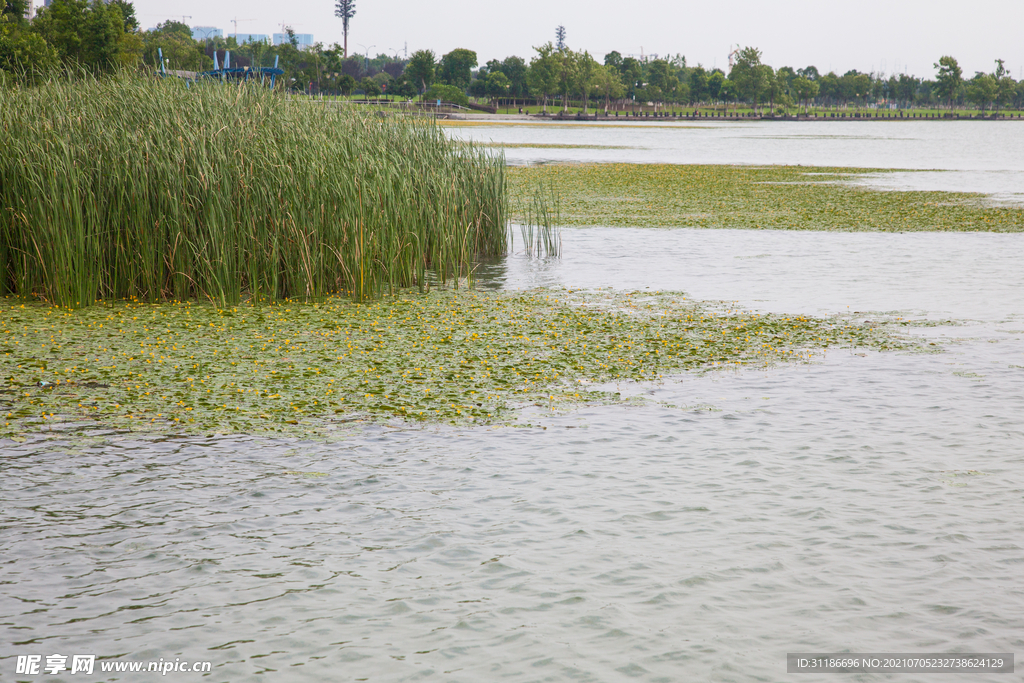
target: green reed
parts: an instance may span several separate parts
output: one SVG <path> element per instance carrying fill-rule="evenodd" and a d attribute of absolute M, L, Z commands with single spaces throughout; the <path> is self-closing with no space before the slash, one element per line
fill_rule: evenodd
<path fill-rule="evenodd" d="M 125 75 L 102 79 L 57 79 L 33 89 L 0 89 L 0 263 L 0 294 L 40 298 L 61 306 L 81 307 L 100 299 L 176 300 L 207 299 L 226 304 L 245 299 L 317 298 L 342 291 L 361 301 L 409 286 L 424 287 L 428 274 L 442 282 L 467 275 L 476 258 L 504 254 L 507 248 L 507 205 L 503 157 L 449 139 L 431 122 L 356 113 L 330 103 L 285 98 L 259 85 L 186 84 L 176 79 L 144 79 Z"/>
<path fill-rule="evenodd" d="M 559 194 L 551 187 L 539 182 L 514 202 L 513 214 L 519 219 L 519 232 L 524 245 L 526 256 L 551 257 L 561 257 L 561 238 L 559 226 L 561 222 Z M 515 244 L 510 228 L 509 241 L 510 247 Z"/>

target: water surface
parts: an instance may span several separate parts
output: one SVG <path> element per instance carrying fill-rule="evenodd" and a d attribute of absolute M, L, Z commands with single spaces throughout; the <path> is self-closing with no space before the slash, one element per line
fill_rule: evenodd
<path fill-rule="evenodd" d="M 327 444 L 226 437 L 150 440 L 115 434 L 85 443 L 0 443 L 0 676 L 13 681 L 16 654 L 95 654 L 109 658 L 210 660 L 217 681 L 763 681 L 784 679 L 787 651 L 1011 652 L 1024 650 L 1024 316 L 1024 234 L 896 234 L 587 228 L 564 231 L 562 260 L 512 257 L 481 272 L 481 286 L 510 289 L 548 287 L 683 290 L 690 296 L 766 311 L 877 318 L 882 312 L 931 322 L 911 330 L 930 352 L 890 353 L 833 349 L 808 364 L 671 377 L 657 384 L 611 386 L 630 402 L 553 415 L 543 406 L 527 406 L 517 428 L 355 427 L 342 442 Z M 621 150 L 508 150 L 509 158 L 534 163 L 548 158 L 829 165 L 946 169 L 977 178 L 1024 171 L 1018 124 L 964 123 L 930 124 L 749 124 L 617 132 L 599 139 L 632 141 L 639 151 Z M 539 141 L 549 129 L 504 127 L 470 133 Z M 564 128 L 553 139 L 581 144 L 598 130 Z M 942 149 L 958 129 L 965 136 L 960 147 Z M 1003 682 L 1013 677 L 979 674 L 969 680 Z M 902 674 L 900 681 L 934 681 L 931 675 Z M 804 674 L 801 681 L 834 681 L 835 677 Z M 80 674 L 47 680 L 90 680 Z"/>
<path fill-rule="evenodd" d="M 1024 646 L 1024 546 L 1024 292 L 1019 235 L 897 235 L 595 229 L 565 231 L 561 262 L 512 258 L 490 273 L 490 286 L 673 288 L 758 309 L 816 314 L 897 310 L 938 322 L 956 317 L 962 325 L 919 328 L 937 353 L 881 353 L 835 349 L 811 364 L 666 379 L 662 384 L 619 386 L 635 402 L 556 415 L 528 407 L 518 428 L 364 428 L 337 444 L 274 442 L 241 437 L 147 440 L 119 437 L 74 448 L 31 443 L 2 446 L 3 654 L 89 653 L 145 659 L 211 660 L 216 680 L 523 681 L 781 680 L 787 651 L 1014 651 Z M 0 663 L 10 677 L 13 658 Z"/>
<path fill-rule="evenodd" d="M 589 146 L 570 148 L 513 147 L 504 150 L 508 163 L 515 165 L 574 162 L 595 162 L 835 166 L 859 168 L 944 171 L 923 173 L 871 174 L 858 182 L 879 189 L 895 189 L 975 192 L 993 195 L 998 202 L 1024 203 L 1024 121 L 832 121 L 802 122 L 780 121 L 649 123 L 622 123 L 566 124 L 524 122 L 510 125 L 452 127 L 449 134 L 461 139 L 517 145 L 554 144 Z"/>

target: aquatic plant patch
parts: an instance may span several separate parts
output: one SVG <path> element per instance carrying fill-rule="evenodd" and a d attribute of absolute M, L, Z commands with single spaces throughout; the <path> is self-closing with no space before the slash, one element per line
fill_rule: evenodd
<path fill-rule="evenodd" d="M 361 304 L 337 297 L 314 303 L 289 302 L 225 308 L 199 303 L 103 303 L 79 311 L 5 300 L 0 306 L 0 436 L 107 428 L 164 433 L 275 433 L 322 435 L 339 423 L 357 420 L 403 420 L 460 423 L 498 422 L 512 418 L 518 406 L 536 404 L 556 409 L 584 402 L 616 400 L 614 396 L 587 390 L 590 384 L 612 380 L 653 380 L 669 373 L 806 359 L 824 348 L 851 346 L 891 349 L 908 347 L 886 324 L 795 316 L 763 315 L 693 302 L 678 294 L 549 291 L 515 294 L 436 290 L 428 294 L 409 293 Z"/>
<path fill-rule="evenodd" d="M 971 231 L 1016 232 L 1024 230 L 1024 207 L 986 205 L 983 195 L 967 193 L 871 190 L 847 182 L 858 174 L 886 172 L 878 169 L 777 166 L 758 167 L 711 165 L 627 164 L 551 164 L 531 167 L 511 167 L 506 171 L 513 200 L 539 183 L 558 192 L 561 224 L 578 226 L 677 227 L 898 232 L 909 231 Z"/>
<path fill-rule="evenodd" d="M 479 148 L 487 147 L 494 148 L 525 148 L 548 149 L 633 149 L 636 147 L 609 145 L 582 144 L 540 143 L 519 143 L 497 142 L 473 142 L 473 146 Z"/>
<path fill-rule="evenodd" d="M 650 130 L 709 129 L 715 126 L 705 125 L 680 124 L 658 119 L 651 119 L 627 123 L 613 123 L 583 122 L 575 123 L 570 119 L 565 121 L 557 121 L 535 120 L 531 121 L 511 120 L 445 120 L 439 121 L 438 125 L 448 128 L 473 127 L 497 127 L 548 128 L 625 128 L 632 129 L 643 127 Z"/>

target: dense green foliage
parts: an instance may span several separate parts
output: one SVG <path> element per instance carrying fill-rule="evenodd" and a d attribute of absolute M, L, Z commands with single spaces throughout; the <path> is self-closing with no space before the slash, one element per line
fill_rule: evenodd
<path fill-rule="evenodd" d="M 540 45 L 529 62 L 518 55 L 491 61 L 477 69 L 477 52 L 460 47 L 440 56 L 424 48 L 402 58 L 398 54 L 348 55 L 347 28 L 355 6 L 350 0 L 337 0 L 335 13 L 344 21 L 345 45 L 318 43 L 301 50 L 293 40 L 273 46 L 263 42 L 237 42 L 233 37 L 209 37 L 197 42 L 186 24 L 168 20 L 149 31 L 140 32 L 132 4 L 127 0 L 55 0 L 30 23 L 23 16 L 25 0 L 8 0 L 0 26 L 0 79 L 38 81 L 58 60 L 97 72 L 127 65 L 155 68 L 160 50 L 170 71 L 199 71 L 211 68 L 215 51 L 222 62 L 230 49 L 234 67 L 280 66 L 284 72 L 276 87 L 309 94 L 376 96 L 378 88 L 387 98 L 414 99 L 435 83 L 455 88 L 470 96 L 539 107 L 545 112 L 550 100 L 560 100 L 561 109 L 599 107 L 616 111 L 670 107 L 745 107 L 792 113 L 793 108 L 912 108 L 972 106 L 981 110 L 1024 109 L 1024 84 L 1014 80 L 999 58 L 993 72 L 964 76 L 955 58 L 946 54 L 936 63 L 934 80 L 905 74 L 862 73 L 856 70 L 822 73 L 814 66 L 774 68 L 762 62 L 760 50 L 750 46 L 734 51 L 728 71 L 688 65 L 685 56 L 624 57 L 617 51 L 608 52 L 601 64 L 584 50 L 572 50 L 564 41 Z"/>
<path fill-rule="evenodd" d="M 160 24 L 152 30 L 142 34 L 144 44 L 142 57 L 144 64 L 154 67 L 160 62 L 158 56 L 161 52 L 166 62 L 166 68 L 173 70 L 198 71 L 212 69 L 213 63 L 212 56 L 207 56 L 201 48 L 200 44 L 193 40 L 189 27 L 179 22 L 169 21 Z"/>
<path fill-rule="evenodd" d="M 12 14 L 5 14 L 0 17 L 0 88 L 6 82 L 24 81 L 32 84 L 39 81 L 57 64 L 57 53 L 41 36 L 28 30 L 23 22 L 18 21 Z"/>
<path fill-rule="evenodd" d="M 561 223 L 568 225 L 863 231 L 971 231 L 1024 232 L 1024 208 L 986 205 L 982 196 L 965 193 L 873 191 L 846 182 L 860 173 L 885 171 L 862 169 L 775 166 L 763 167 L 699 165 L 623 164 L 588 164 L 509 168 L 509 184 L 513 199 L 528 195 L 538 183 L 558 190 Z"/>
<path fill-rule="evenodd" d="M 477 66 L 477 56 L 475 52 L 466 49 L 458 48 L 444 55 L 438 64 L 436 70 L 436 77 L 442 82 L 465 90 L 469 85 L 472 75 L 472 69 Z"/>
<path fill-rule="evenodd" d="M 180 80 L 119 77 L 50 83 L 37 89 L 0 90 L 0 225 L 0 291 L 69 306 L 85 306 L 97 299 L 136 297 L 145 300 L 206 298 L 233 303 L 245 297 L 319 297 L 344 290 L 359 298 L 373 297 L 386 288 L 426 286 L 428 270 L 442 281 L 462 275 L 477 256 L 504 254 L 506 241 L 504 160 L 451 140 L 432 124 L 355 114 L 335 106 L 285 98 L 259 85 L 235 87 L 199 83 L 189 88 Z"/>
<path fill-rule="evenodd" d="M 125 30 L 129 26 L 134 26 L 134 13 L 129 18 L 124 15 L 125 6 L 132 7 L 127 3 L 108 3 L 101 0 L 54 0 L 49 6 L 41 7 L 32 23 L 31 30 L 45 40 L 57 53 L 62 60 L 99 71 L 110 71 L 123 66 L 131 66 L 136 63 L 141 52 L 142 44 L 140 37 L 132 30 Z"/>
<path fill-rule="evenodd" d="M 423 96 L 424 100 L 439 100 L 465 106 L 468 102 L 468 99 L 462 90 L 456 86 L 439 83 L 435 83 L 429 87 Z"/>
<path fill-rule="evenodd" d="M 434 290 L 431 294 L 393 297 L 363 305 L 337 298 L 310 305 L 290 301 L 256 307 L 245 305 L 225 309 L 206 304 L 147 304 L 119 302 L 77 311 L 0 301 L 0 436 L 110 428 L 166 433 L 281 432 L 310 436 L 323 435 L 356 419 L 396 419 L 483 423 L 507 420 L 519 406 L 534 404 L 557 410 L 590 401 L 615 401 L 618 396 L 590 390 L 590 382 L 656 379 L 664 373 L 804 360 L 825 347 L 861 346 L 888 349 L 905 345 L 884 327 L 846 320 L 758 314 L 715 308 L 672 295 L 551 292 L 509 295 Z"/>

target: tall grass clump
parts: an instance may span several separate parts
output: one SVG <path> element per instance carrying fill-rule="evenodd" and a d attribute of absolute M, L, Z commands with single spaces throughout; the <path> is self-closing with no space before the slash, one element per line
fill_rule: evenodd
<path fill-rule="evenodd" d="M 553 188 L 541 182 L 534 185 L 531 191 L 517 200 L 514 211 L 519 221 L 519 230 L 526 256 L 534 256 L 561 257 L 561 236 L 558 226 L 560 222 L 560 198 Z M 514 236 L 510 227 L 509 236 L 510 245 L 514 244 Z"/>
<path fill-rule="evenodd" d="M 441 282 L 464 275 L 478 258 L 504 254 L 507 247 L 504 159 L 450 140 L 433 123 L 355 113 L 333 105 L 288 99 L 257 84 L 227 85 L 121 75 L 100 80 L 86 77 L 54 79 L 38 88 L 0 89 L 0 293 L 42 298 L 54 304 L 77 307 L 108 297 L 150 300 L 206 298 L 227 304 L 248 298 L 314 298 L 343 291 L 361 300 L 409 286 L 424 287 L 428 271 Z"/>

